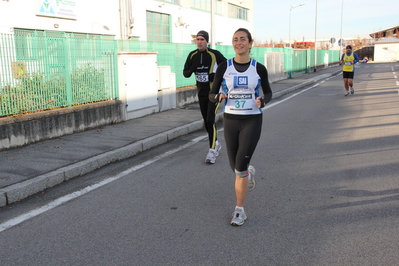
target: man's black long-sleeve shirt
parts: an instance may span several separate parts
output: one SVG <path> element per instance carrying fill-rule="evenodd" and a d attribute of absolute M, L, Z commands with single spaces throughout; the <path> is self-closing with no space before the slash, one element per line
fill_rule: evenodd
<path fill-rule="evenodd" d="M 188 56 L 184 66 L 183 73 L 184 77 L 188 78 L 194 73 L 196 77 L 196 83 L 198 91 L 198 96 L 208 97 L 213 80 L 216 67 L 221 63 L 227 60 L 219 51 L 212 49 L 208 48 L 203 51 L 195 50 L 190 52 Z"/>

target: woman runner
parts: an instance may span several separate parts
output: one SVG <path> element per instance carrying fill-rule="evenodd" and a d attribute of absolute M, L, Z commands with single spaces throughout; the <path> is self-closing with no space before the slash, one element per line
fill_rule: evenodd
<path fill-rule="evenodd" d="M 251 34 L 247 29 L 240 28 L 234 33 L 232 42 L 235 53 L 235 57 L 224 62 L 219 65 L 216 72 L 214 81 L 209 96 L 210 101 L 215 102 L 225 101 L 224 117 L 223 121 L 224 125 L 224 134 L 229 161 L 230 166 L 235 173 L 235 183 L 236 205 L 231 222 L 231 225 L 241 226 L 247 218 L 244 208 L 244 203 L 248 190 L 252 190 L 255 186 L 255 168 L 249 164 L 261 134 L 263 117 L 262 116 L 262 107 L 272 99 L 272 93 L 268 79 L 268 74 L 265 66 L 250 58 L 250 51 L 253 44 L 253 40 Z M 263 97 L 260 96 L 260 88 L 263 92 Z"/>

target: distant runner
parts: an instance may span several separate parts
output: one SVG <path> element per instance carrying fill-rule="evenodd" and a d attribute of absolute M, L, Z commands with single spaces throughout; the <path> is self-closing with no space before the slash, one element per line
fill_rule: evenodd
<path fill-rule="evenodd" d="M 340 64 L 343 64 L 343 75 L 344 87 L 346 91 L 345 96 L 349 96 L 349 93 L 354 94 L 353 81 L 355 69 L 355 65 L 358 61 L 359 63 L 359 58 L 357 54 L 353 52 L 352 51 L 352 46 L 347 44 L 346 49 L 346 53 L 343 54 L 341 58 Z"/>

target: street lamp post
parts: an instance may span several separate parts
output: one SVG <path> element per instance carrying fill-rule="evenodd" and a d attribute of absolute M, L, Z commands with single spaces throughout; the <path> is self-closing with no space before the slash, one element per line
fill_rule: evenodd
<path fill-rule="evenodd" d="M 291 30 L 291 10 L 294 8 L 299 7 L 304 5 L 306 4 L 302 3 L 301 4 L 296 6 L 292 5 L 290 9 L 289 16 L 289 47 L 291 47 L 291 40 L 290 36 Z"/>
<path fill-rule="evenodd" d="M 211 0 L 211 47 L 212 49 L 216 49 L 215 38 L 215 4 L 214 0 Z"/>
<path fill-rule="evenodd" d="M 342 33 L 343 17 L 343 14 L 344 0 L 342 0 L 341 15 L 341 21 L 340 36 L 340 51 L 339 56 L 340 54 L 339 60 L 341 60 L 341 55 L 343 52 L 343 46 L 342 48 L 343 44 Z"/>
<path fill-rule="evenodd" d="M 316 4 L 315 19 L 315 33 L 314 50 L 314 72 L 318 71 L 317 70 L 317 0 L 316 0 Z"/>

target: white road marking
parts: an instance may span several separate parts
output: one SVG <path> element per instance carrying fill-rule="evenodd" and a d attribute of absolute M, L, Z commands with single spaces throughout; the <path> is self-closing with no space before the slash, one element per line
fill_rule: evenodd
<path fill-rule="evenodd" d="M 300 94 L 316 87 L 320 84 L 336 76 L 340 75 L 341 74 L 336 74 L 338 75 L 333 76 L 315 84 L 312 86 L 306 89 L 300 91 L 282 100 L 269 105 L 267 105 L 262 109 L 264 110 L 268 109 L 276 105 L 284 102 Z"/>
<path fill-rule="evenodd" d="M 208 137 L 207 135 L 206 135 L 195 138 L 188 143 L 157 156 L 152 159 L 135 166 L 124 171 L 115 176 L 106 179 L 100 182 L 86 187 L 82 189 L 66 195 L 59 198 L 39 208 L 33 210 L 9 220 L 1 224 L 0 225 L 0 233 L 10 228 L 26 221 L 72 200 L 119 179 L 157 161 L 178 152 L 191 146 Z M 317 86 L 326 80 L 338 76 L 336 75 L 329 78 L 319 82 L 308 88 L 300 91 L 282 100 L 266 106 L 262 109 L 265 110 L 282 103 L 292 98 Z M 217 130 L 222 131 L 223 129 Z"/>
<path fill-rule="evenodd" d="M 78 191 L 68 194 L 57 199 L 39 208 L 18 216 L 5 222 L 0 225 L 0 232 L 4 231 L 12 227 L 32 218 L 37 216 L 54 208 L 90 192 L 96 189 L 108 184 L 121 178 L 136 171 L 157 161 L 168 156 L 191 146 L 208 137 L 205 135 L 195 139 L 184 145 L 178 147 L 155 157 L 152 159 L 135 166 L 124 171 L 115 176 L 111 177 L 100 182 L 86 187 Z"/>

